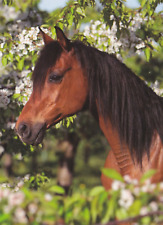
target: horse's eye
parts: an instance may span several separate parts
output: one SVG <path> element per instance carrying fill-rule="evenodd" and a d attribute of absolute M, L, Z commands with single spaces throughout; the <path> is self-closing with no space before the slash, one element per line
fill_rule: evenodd
<path fill-rule="evenodd" d="M 59 75 L 55 73 L 51 73 L 49 76 L 48 82 L 49 81 L 51 83 L 60 83 L 62 81 L 63 77 L 62 75 Z"/>

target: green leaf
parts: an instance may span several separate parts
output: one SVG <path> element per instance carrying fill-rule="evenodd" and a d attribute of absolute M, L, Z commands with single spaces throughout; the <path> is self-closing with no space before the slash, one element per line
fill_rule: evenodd
<path fill-rule="evenodd" d="M 126 208 L 119 208 L 121 209 L 117 209 L 116 213 L 116 217 L 120 220 L 126 219 L 128 216 L 128 214 L 126 210 L 124 209 Z"/>
<path fill-rule="evenodd" d="M 76 12 L 80 15 L 81 15 L 85 17 L 85 14 L 83 10 L 79 7 L 76 9 Z"/>
<path fill-rule="evenodd" d="M 103 186 L 96 186 L 98 187 L 94 187 L 90 192 L 90 196 L 92 197 L 98 195 L 106 190 L 104 188 Z"/>
<path fill-rule="evenodd" d="M 91 210 L 92 222 L 95 223 L 96 221 L 97 215 L 98 217 L 98 200 L 97 196 L 94 198 L 93 199 L 91 202 Z"/>
<path fill-rule="evenodd" d="M 147 62 L 149 62 L 150 58 L 150 48 L 146 47 L 145 50 L 144 50 Z"/>
<path fill-rule="evenodd" d="M 142 223 L 140 224 L 147 224 L 145 225 L 150 224 L 151 224 L 151 220 L 150 216 L 146 217 L 143 217 L 141 220 Z"/>
<path fill-rule="evenodd" d="M 146 3 L 146 0 L 142 0 L 141 3 L 142 9 Z"/>
<path fill-rule="evenodd" d="M 14 3 L 13 2 L 12 0 L 3 0 L 3 4 L 6 5 L 8 5 L 10 6 Z"/>
<path fill-rule="evenodd" d="M 61 121 L 59 122 L 55 125 L 55 128 L 58 129 L 62 126 L 62 121 Z"/>
<path fill-rule="evenodd" d="M 24 58 L 23 58 L 19 60 L 17 66 L 18 70 L 22 71 L 22 70 L 24 66 Z"/>
<path fill-rule="evenodd" d="M 90 224 L 91 214 L 90 216 L 90 211 L 87 207 L 82 210 L 83 218 L 84 222 L 88 224 Z"/>
<path fill-rule="evenodd" d="M 2 58 L 2 65 L 5 67 L 6 66 L 8 62 L 7 61 L 7 56 L 5 54 Z"/>
<path fill-rule="evenodd" d="M 129 211 L 129 216 L 132 216 L 133 217 L 138 215 L 140 211 L 142 205 L 141 200 L 137 199 L 136 199 L 132 205 L 130 206 Z"/>
<path fill-rule="evenodd" d="M 9 53 L 7 57 L 10 62 L 13 62 L 13 54 Z"/>
<path fill-rule="evenodd" d="M 65 190 L 60 186 L 57 185 L 50 187 L 49 191 L 53 192 L 57 194 L 65 194 Z"/>
<path fill-rule="evenodd" d="M 113 169 L 103 168 L 102 171 L 103 174 L 108 177 L 114 180 L 118 180 L 122 182 L 124 181 L 124 180 L 120 173 L 119 173 L 115 170 Z"/>
<path fill-rule="evenodd" d="M 19 93 L 15 93 L 12 97 L 14 98 L 12 99 L 16 99 L 20 97 L 20 94 Z"/>
<path fill-rule="evenodd" d="M 67 27 L 71 27 L 73 23 L 73 15 L 71 13 L 67 19 L 67 21 L 69 26 Z"/>
<path fill-rule="evenodd" d="M 141 183 L 144 183 L 146 180 L 151 178 L 157 171 L 153 169 L 150 169 L 152 170 L 148 170 L 145 174 L 144 173 L 140 180 Z"/>
<path fill-rule="evenodd" d="M 160 46 L 163 47 L 163 37 L 160 41 Z"/>
<path fill-rule="evenodd" d="M 30 151 L 33 152 L 34 152 L 35 149 L 33 145 L 30 145 Z"/>
<path fill-rule="evenodd" d="M 106 211 L 103 217 L 102 222 L 102 223 L 106 223 L 111 219 L 109 218 L 113 218 L 115 215 L 115 214 L 117 207 L 117 200 L 119 196 L 118 197 L 118 192 L 114 192 L 110 197 L 107 203 Z"/>
<path fill-rule="evenodd" d="M 0 176 L 0 183 L 4 183 L 7 182 L 7 178 L 2 176 Z"/>
<path fill-rule="evenodd" d="M 6 223 L 5 222 L 9 222 L 10 221 L 9 218 L 10 220 L 10 215 L 8 214 L 1 214 L 0 217 L 0 224 L 2 224 L 4 222 L 5 225 Z"/>

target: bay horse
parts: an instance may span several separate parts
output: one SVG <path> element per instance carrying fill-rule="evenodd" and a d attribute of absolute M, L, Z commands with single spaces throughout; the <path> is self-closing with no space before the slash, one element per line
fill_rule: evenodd
<path fill-rule="evenodd" d="M 32 78 L 33 82 L 33 91 L 28 101 L 24 107 L 20 115 L 16 124 L 16 131 L 23 142 L 34 145 L 39 144 L 43 139 L 45 130 L 57 123 L 64 118 L 77 113 L 82 110 L 89 109 L 99 123 L 101 129 L 109 142 L 111 149 L 105 163 L 105 167 L 117 170 L 122 176 L 126 175 L 139 180 L 143 173 L 151 169 L 156 169 L 157 173 L 151 178 L 151 182 L 158 182 L 163 181 L 163 98 L 155 94 L 152 89 L 147 86 L 144 81 L 139 78 L 128 68 L 114 56 L 98 50 L 96 48 L 88 46 L 79 41 L 70 41 L 59 27 L 55 27 L 56 31 L 57 40 L 54 40 L 39 28 L 45 44 L 41 52 L 33 72 Z M 111 187 L 112 180 L 102 175 L 102 183 L 107 190 Z"/>

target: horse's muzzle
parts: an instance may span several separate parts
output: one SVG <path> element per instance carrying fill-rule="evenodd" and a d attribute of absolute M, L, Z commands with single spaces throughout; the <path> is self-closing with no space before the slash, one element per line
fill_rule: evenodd
<path fill-rule="evenodd" d="M 46 124 L 44 123 L 37 123 L 33 125 L 32 125 L 29 123 L 24 122 L 20 122 L 16 128 L 15 127 L 16 132 L 22 141 L 28 144 L 35 145 L 37 145 L 41 143 L 44 137 L 45 132 L 46 128 Z"/>

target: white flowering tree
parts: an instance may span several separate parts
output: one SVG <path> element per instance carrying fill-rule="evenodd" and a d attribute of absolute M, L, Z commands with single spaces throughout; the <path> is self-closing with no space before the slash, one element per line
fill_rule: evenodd
<path fill-rule="evenodd" d="M 32 147 L 26 146 L 18 140 L 14 132 L 15 122 L 23 106 L 27 100 L 31 92 L 32 84 L 30 78 L 34 64 L 37 57 L 37 53 L 33 51 L 40 46 L 36 46 L 32 43 L 36 41 L 38 31 L 34 28 L 35 29 L 30 28 L 42 23 L 42 18 L 38 12 L 36 14 L 35 8 L 37 5 L 37 1 L 31 5 L 30 1 L 25 1 L 25 3 L 18 1 L 15 3 L 11 1 L 4 1 L 0 3 L 0 14 L 1 20 L 0 27 L 1 31 L 0 38 L 0 115 L 1 113 L 0 122 L 0 156 L 7 155 L 2 159 L 3 163 L 7 170 L 8 175 L 12 175 L 12 157 L 19 159 L 21 159 L 23 154 Z M 28 33 L 27 30 L 31 30 Z"/>
<path fill-rule="evenodd" d="M 119 59 L 125 61 L 128 65 L 132 65 L 138 58 L 142 60 L 142 66 L 157 62 L 160 69 L 162 65 L 158 59 L 162 59 L 163 45 L 162 24 L 162 16 L 161 12 L 156 12 L 156 8 L 162 0 L 139 0 L 140 7 L 133 10 L 126 7 L 123 0 L 101 0 L 96 5 L 94 0 L 87 0 L 71 1 L 67 3 L 67 6 L 50 14 L 39 11 L 37 6 L 39 1 L 4 0 L 0 5 L 0 27 L 1 31 L 0 38 L 0 142 L 0 156 L 7 152 L 16 157 L 22 159 L 22 155 L 31 150 L 33 151 L 33 147 L 23 145 L 16 136 L 14 132 L 15 122 L 23 106 L 30 96 L 32 85 L 30 78 L 41 47 L 44 43 L 39 35 L 38 25 L 42 25 L 45 32 L 54 36 L 54 25 L 58 25 L 72 35 L 72 39 L 79 39 L 87 44 L 91 44 L 97 48 L 110 53 L 116 54 Z M 139 185 L 137 181 L 132 180 L 128 177 L 123 178 L 118 174 L 112 171 L 106 170 L 102 171 L 107 175 L 112 174 L 114 180 L 111 191 L 107 192 L 101 187 L 96 187 L 90 191 L 87 190 L 81 185 L 73 195 L 66 198 L 62 196 L 56 196 L 55 194 L 63 194 L 64 190 L 52 183 L 45 184 L 48 180 L 48 177 L 37 174 L 35 177 L 29 175 L 10 183 L 3 183 L 0 187 L 0 224 L 4 225 L 19 224 L 41 224 L 45 221 L 47 225 L 57 220 L 61 223 L 72 224 L 85 225 L 104 223 L 109 225 L 118 223 L 114 222 L 115 218 L 124 222 L 138 221 L 138 224 L 156 224 L 163 220 L 163 184 L 154 185 L 146 181 L 144 186 L 142 183 L 154 173 L 154 171 L 143 177 Z M 162 93 L 158 86 L 162 84 L 161 74 L 156 73 L 151 83 L 158 93 Z M 29 186 L 36 189 L 44 184 L 42 189 L 37 192 L 28 190 Z M 148 75 L 144 78 L 148 81 Z M 92 14 L 88 14 L 91 10 Z M 132 57 L 134 59 L 131 64 Z M 108 194 L 110 199 L 108 202 Z"/>

